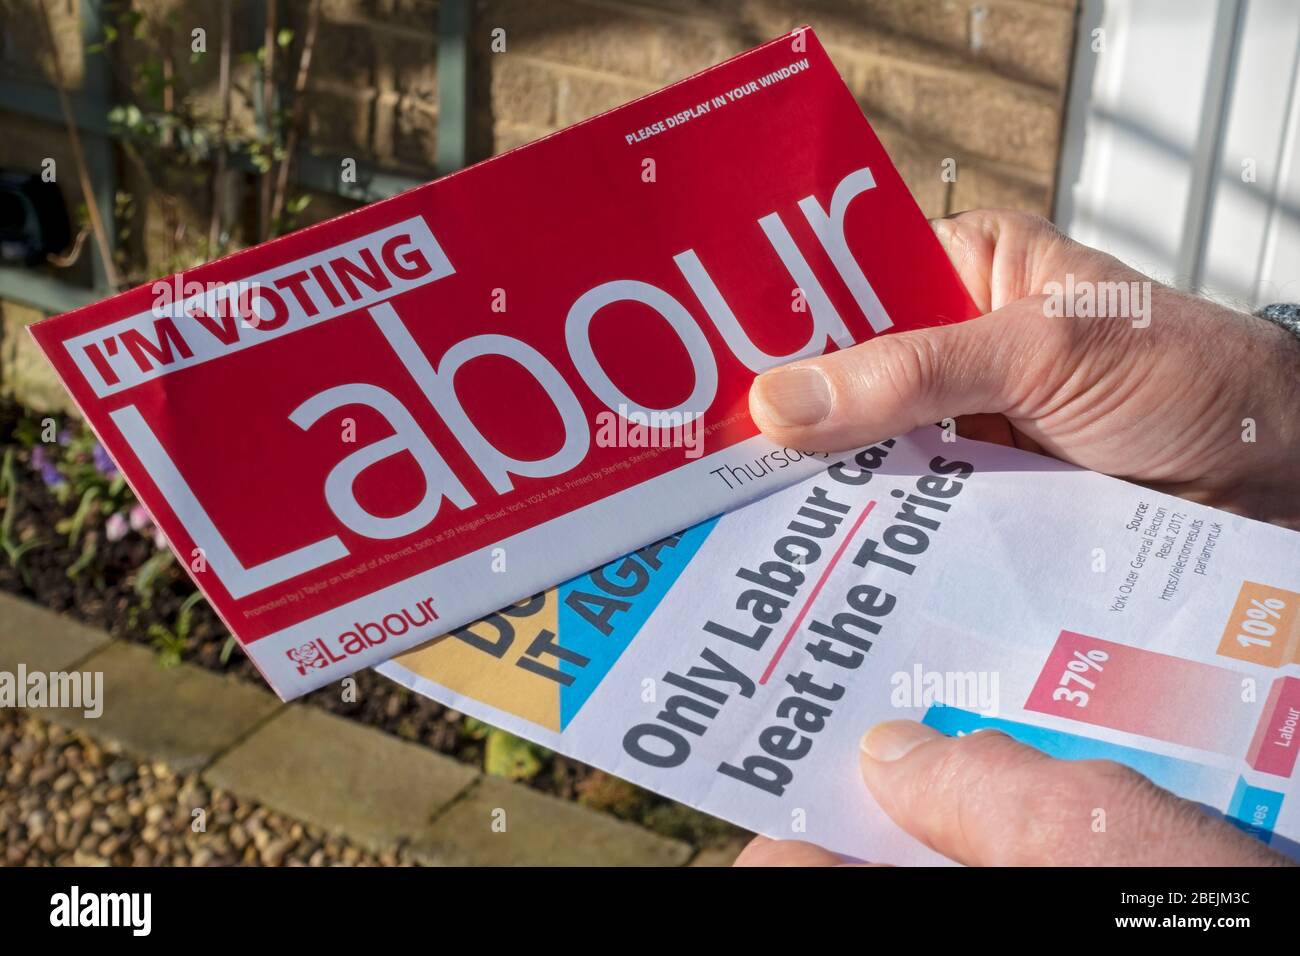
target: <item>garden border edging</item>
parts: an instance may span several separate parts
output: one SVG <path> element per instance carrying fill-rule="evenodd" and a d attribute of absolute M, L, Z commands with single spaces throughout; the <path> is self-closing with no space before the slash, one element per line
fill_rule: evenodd
<path fill-rule="evenodd" d="M 341 836 L 376 853 L 403 850 L 412 860 L 429 865 L 684 865 L 695 852 L 691 846 L 604 814 L 483 773 L 470 766 L 379 730 L 304 704 L 283 703 L 265 689 L 185 663 L 163 670 L 151 652 L 9 594 L 0 593 L 0 670 L 16 673 L 20 662 L 30 671 L 94 670 L 103 672 L 105 708 L 99 718 L 86 718 L 80 710 L 36 709 L 28 712 L 144 759 L 161 761 L 180 773 L 197 772 L 206 783 Z"/>

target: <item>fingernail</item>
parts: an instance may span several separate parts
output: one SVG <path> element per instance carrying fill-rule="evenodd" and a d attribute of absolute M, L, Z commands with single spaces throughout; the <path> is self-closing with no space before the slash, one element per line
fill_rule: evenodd
<path fill-rule="evenodd" d="M 791 427 L 813 425 L 825 419 L 831 411 L 831 393 L 826 377 L 816 367 L 803 366 L 767 372 L 757 378 L 754 385 L 755 394 L 765 416 L 771 423 L 781 427 Z"/>
<path fill-rule="evenodd" d="M 897 720 L 881 723 L 871 728 L 860 741 L 860 749 L 867 757 L 880 762 L 889 762 L 899 760 L 919 745 L 942 736 L 939 731 L 918 722 L 905 720 Z"/>

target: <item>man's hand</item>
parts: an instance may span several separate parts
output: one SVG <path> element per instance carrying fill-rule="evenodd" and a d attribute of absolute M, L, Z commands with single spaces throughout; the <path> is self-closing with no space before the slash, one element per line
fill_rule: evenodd
<path fill-rule="evenodd" d="M 998 732 L 981 732 L 961 738 L 948 737 L 924 725 L 909 721 L 893 721 L 878 725 L 863 738 L 860 759 L 863 781 L 885 812 L 905 831 L 943 855 L 966 865 L 1082 865 L 1227 866 L 1288 865 L 1287 860 L 1225 822 L 1210 816 L 1194 803 L 1177 798 L 1126 767 L 1107 761 L 1059 761 Z M 740 854 L 736 866 L 834 866 L 841 858 L 810 843 L 757 838 Z"/>
<path fill-rule="evenodd" d="M 1273 324 L 1152 283 L 1149 315 L 1088 318 L 1049 316 L 1044 307 L 1047 283 L 1144 283 L 1146 278 L 1108 256 L 1074 243 L 1038 217 L 984 210 L 937 221 L 934 229 L 983 316 L 966 323 L 887 335 L 831 355 L 799 361 L 759 376 L 750 393 L 750 411 L 764 434 L 786 446 L 838 450 L 868 444 L 947 418 L 957 419 L 961 435 L 1023 447 L 1201 502 L 1277 523 L 1300 528 L 1300 341 Z M 918 723 L 896 721 L 880 725 L 864 738 L 860 761 L 865 784 L 891 819 L 943 855 L 965 864 L 1243 865 L 1287 862 L 1262 844 L 1116 763 L 1058 761 L 995 732 L 950 739 Z M 807 843 L 759 838 L 739 857 L 738 865 L 831 865 L 839 858 Z"/>
<path fill-rule="evenodd" d="M 1068 240 L 1041 218 L 1004 211 L 977 211 L 934 222 L 934 229 L 984 316 L 965 323 L 887 335 L 830 355 L 798 361 L 759 376 L 750 393 L 750 413 L 765 435 L 788 447 L 840 450 L 885 439 L 949 417 L 959 419 L 960 434 L 1040 451 L 1102 473 L 1131 479 L 1183 497 L 1276 523 L 1300 526 L 1300 341 L 1269 322 L 1151 283 L 1149 327 L 1135 327 L 1130 317 L 1068 318 L 1045 315 L 1043 289 L 1048 282 L 1100 283 L 1149 281 L 1113 258 Z M 1254 442 L 1242 440 L 1252 421 Z"/>

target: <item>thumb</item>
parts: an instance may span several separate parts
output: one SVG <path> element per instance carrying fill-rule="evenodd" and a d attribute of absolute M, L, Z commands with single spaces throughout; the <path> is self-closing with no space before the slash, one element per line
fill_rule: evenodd
<path fill-rule="evenodd" d="M 860 763 L 864 781 L 885 812 L 907 832 L 940 853 L 965 865 L 1091 865 L 1198 866 L 1286 865 L 1288 861 L 1229 824 L 1210 816 L 1196 804 L 1176 797 L 1125 766 L 1109 761 L 1067 761 L 1054 759 L 999 732 L 984 731 L 963 737 L 948 737 L 923 724 L 899 720 L 876 725 L 862 740 Z"/>
<path fill-rule="evenodd" d="M 753 419 L 766 436 L 787 447 L 835 451 L 870 444 L 946 418 L 985 412 L 1005 412 L 1015 404 L 1026 383 L 1036 384 L 1025 371 L 1025 350 L 1031 347 L 1035 361 L 1047 361 L 1062 324 L 1045 322 L 1041 297 L 1030 297 L 978 318 L 955 324 L 884 335 L 840 351 L 795 362 L 763 373 L 752 384 L 748 401 Z"/>

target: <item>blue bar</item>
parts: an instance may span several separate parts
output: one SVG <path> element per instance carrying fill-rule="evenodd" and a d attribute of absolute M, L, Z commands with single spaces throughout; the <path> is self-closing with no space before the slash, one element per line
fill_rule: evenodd
<path fill-rule="evenodd" d="M 1226 813 L 1229 822 L 1266 843 L 1270 842 L 1277 822 L 1284 797 L 1283 793 L 1253 786 L 1247 783 L 1244 777 L 1240 777 Z"/>
<path fill-rule="evenodd" d="M 1027 745 L 1060 759 L 1074 760 L 1093 759 L 1112 760 L 1132 768 L 1165 789 L 1184 796 L 1198 792 L 1197 785 L 1205 780 L 1206 769 L 1201 765 L 1188 761 L 1097 739 L 1004 719 L 987 717 L 954 707 L 934 706 L 927 710 L 923 722 L 950 736 L 986 729 L 996 729 Z"/>

